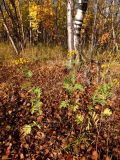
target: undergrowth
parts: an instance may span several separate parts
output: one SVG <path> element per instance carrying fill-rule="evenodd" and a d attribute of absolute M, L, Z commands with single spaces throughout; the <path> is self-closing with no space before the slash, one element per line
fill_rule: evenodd
<path fill-rule="evenodd" d="M 63 50 L 57 46 L 58 47 L 53 48 L 40 47 L 27 48 L 25 52 L 19 57 L 7 56 L 8 52 L 5 47 L 1 52 L 6 52 L 6 55 L 2 54 L 1 62 L 5 61 L 10 62 L 5 65 L 1 65 L 0 71 L 1 103 L 0 114 L 2 121 L 1 125 L 2 131 L 0 137 L 0 144 L 2 147 L 1 151 L 2 158 L 22 159 L 61 159 L 91 159 L 95 160 L 99 159 L 112 160 L 119 160 L 119 102 L 119 75 L 119 65 L 118 57 L 115 57 L 111 54 L 107 57 L 105 52 L 102 58 L 97 57 L 100 63 L 87 63 L 81 64 L 80 68 L 76 71 L 69 71 L 64 67 L 54 62 L 60 59 L 64 61 L 64 57 Z M 53 61 L 48 65 L 42 65 L 38 62 L 46 62 L 49 60 Z"/>
<path fill-rule="evenodd" d="M 84 144 L 86 149 L 87 148 L 93 143 L 95 144 L 95 149 L 93 152 L 95 155 L 95 159 L 97 160 L 101 154 L 98 148 L 99 139 L 103 134 L 107 134 L 106 138 L 107 144 L 106 156 L 108 157 L 109 153 L 109 135 L 107 135 L 111 132 L 110 127 L 114 126 L 111 122 L 113 121 L 113 112 L 108 102 L 110 101 L 115 93 L 115 88 L 119 86 L 119 82 L 117 80 L 113 80 L 112 82 L 103 83 L 95 85 L 95 89 L 90 93 L 86 90 L 87 86 L 78 82 L 77 81 L 77 73 L 76 75 L 74 71 L 73 73 L 68 76 L 64 81 L 63 86 L 67 95 L 66 99 L 65 100 L 61 102 L 60 107 L 62 109 L 67 109 L 68 114 L 69 118 L 72 117 L 72 119 L 79 127 L 79 137 L 74 141 L 66 146 L 64 149 L 70 149 L 70 147 L 75 147 L 79 145 Z M 82 99 L 86 94 L 88 97 L 88 99 Z M 75 151 L 75 154 L 78 154 L 79 151 Z M 93 139 L 89 139 L 91 136 L 91 134 Z"/>
<path fill-rule="evenodd" d="M 15 55 L 15 54 L 10 44 L 8 44 L 0 43 L 0 62 L 7 62 L 11 63 L 12 61 L 20 58 L 24 58 L 32 62 L 37 61 L 43 62 L 50 61 L 59 61 L 64 60 L 64 57 L 66 57 L 66 52 L 64 48 L 61 47 L 63 46 L 45 46 L 40 44 L 37 46 L 31 46 L 27 45 L 26 50 L 25 48 L 24 52 L 20 53 L 20 55 Z"/>

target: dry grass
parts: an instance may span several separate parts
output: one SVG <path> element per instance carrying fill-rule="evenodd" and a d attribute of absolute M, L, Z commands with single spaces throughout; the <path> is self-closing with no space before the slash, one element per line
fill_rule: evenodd
<path fill-rule="evenodd" d="M 55 61 L 62 60 L 64 59 L 66 55 L 66 51 L 60 46 L 55 46 L 53 47 L 40 45 L 36 46 L 29 46 L 25 49 L 26 50 L 19 55 L 20 56 L 15 55 L 14 50 L 13 50 L 11 45 L 9 44 L 0 43 L 0 62 L 11 62 L 11 61 L 21 57 L 24 58 L 25 58 L 31 61 L 35 61 L 38 60 L 42 62 L 51 61 Z"/>
<path fill-rule="evenodd" d="M 5 61 L 7 61 L 15 58 L 14 50 L 13 49 L 11 45 L 7 43 L 0 43 L 0 62 Z"/>
<path fill-rule="evenodd" d="M 22 52 L 22 57 L 32 60 L 32 61 L 37 60 L 44 62 L 51 60 L 54 61 L 63 60 L 66 54 L 64 49 L 60 46 L 55 46 L 53 47 L 40 45 L 35 47 L 30 47 L 26 48 L 25 52 L 23 54 Z"/>
<path fill-rule="evenodd" d="M 65 62 L 67 53 L 67 50 L 63 49 L 62 46 L 55 46 L 53 47 L 49 46 L 45 46 L 41 44 L 40 44 L 36 46 L 30 46 L 28 45 L 24 52 L 19 56 L 16 55 L 11 45 L 6 43 L 0 43 L 0 62 L 4 62 L 8 64 L 11 64 L 11 62 L 22 57 L 30 61 L 30 62 L 39 61 L 44 63 L 46 62 L 58 64 L 58 63 L 62 64 Z M 120 51 L 114 53 L 111 51 L 106 51 L 102 53 L 96 53 L 96 55 L 94 55 L 94 59 L 98 60 L 98 61 L 102 62 L 103 67 L 105 74 L 106 72 L 105 76 L 109 71 L 109 75 L 115 75 L 119 76 L 120 74 Z M 89 51 L 86 51 L 86 55 L 88 58 L 88 54 L 90 55 Z"/>

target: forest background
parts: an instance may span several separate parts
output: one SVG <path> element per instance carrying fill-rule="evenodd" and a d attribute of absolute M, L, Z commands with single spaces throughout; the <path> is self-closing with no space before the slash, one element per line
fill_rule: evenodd
<path fill-rule="evenodd" d="M 67 14 L 66 5 L 67 7 L 67 2 L 63 0 L 54 1 L 48 0 L 42 1 L 30 1 L 26 0 L 22 1 L 11 1 L 13 0 L 7 1 L 1 0 L 0 9 L 0 16 L 1 14 L 0 23 L 0 38 L 1 44 L 0 46 L 4 48 L 2 43 L 6 43 L 11 42 L 17 55 L 25 51 L 31 46 L 37 49 L 37 48 L 41 49 L 44 45 L 52 47 L 57 46 L 64 48 L 62 49 L 67 49 L 67 19 L 66 21 Z M 104 0 L 94 0 L 89 2 L 87 11 L 83 26 L 82 27 L 80 41 L 80 47 L 82 51 L 85 55 L 92 56 L 92 54 L 97 55 L 106 52 L 112 52 L 113 54 L 118 51 L 119 47 L 119 39 L 120 35 L 119 30 L 120 10 L 119 5 L 120 1 Z M 35 52 L 40 56 L 38 51 Z M 0 55 L 4 57 L 6 55 Z M 74 11 L 73 14 L 74 17 Z"/>

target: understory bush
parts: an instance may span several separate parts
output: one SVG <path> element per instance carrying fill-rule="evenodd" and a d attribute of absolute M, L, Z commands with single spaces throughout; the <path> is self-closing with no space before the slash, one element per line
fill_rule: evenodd
<path fill-rule="evenodd" d="M 66 110 L 69 118 L 72 119 L 74 126 L 73 124 L 74 131 L 76 128 L 76 124 L 79 129 L 78 137 L 74 141 L 67 145 L 64 149 L 70 149 L 71 147 L 75 148 L 83 144 L 85 148 L 89 148 L 93 143 L 94 149 L 95 159 L 97 160 L 98 158 L 98 154 L 100 151 L 99 141 L 100 141 L 102 136 L 104 137 L 106 142 L 107 150 L 105 151 L 107 156 L 111 154 L 109 148 L 111 143 L 110 135 L 114 134 L 114 130 L 110 129 L 114 127 L 114 110 L 111 105 L 113 101 L 112 98 L 114 95 L 116 91 L 116 87 L 118 87 L 119 83 L 116 79 L 112 81 L 108 82 L 102 82 L 93 86 L 89 86 L 89 87 L 84 84 L 82 84 L 78 81 L 77 74 L 73 72 L 66 78 L 65 79 L 63 85 L 64 91 L 65 89 L 66 96 L 65 100 L 61 101 L 60 106 L 61 109 Z M 79 153 L 75 151 L 75 155 Z"/>

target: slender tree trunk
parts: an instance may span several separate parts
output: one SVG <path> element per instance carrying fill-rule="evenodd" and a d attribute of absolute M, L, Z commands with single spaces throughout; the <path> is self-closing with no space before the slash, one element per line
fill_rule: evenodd
<path fill-rule="evenodd" d="M 32 27 L 31 20 L 29 20 L 29 40 L 30 46 L 32 43 Z"/>
<path fill-rule="evenodd" d="M 74 20 L 74 49 L 76 53 L 76 61 L 79 62 L 80 60 L 80 56 L 81 56 L 79 52 L 79 44 L 80 36 L 80 32 L 82 25 L 84 16 L 87 9 L 87 6 L 88 0 L 78 0 L 76 4 L 77 8 L 76 10 L 76 14 Z"/>
<path fill-rule="evenodd" d="M 3 25 L 6 31 L 12 45 L 16 53 L 19 54 L 19 52 L 12 37 L 9 30 L 7 26 L 6 20 L 5 20 L 4 16 L 1 5 L 0 7 L 0 11 L 2 16 L 3 21 Z"/>
<path fill-rule="evenodd" d="M 29 15 L 29 40 L 30 46 L 32 43 L 32 27 L 31 18 Z M 28 2 L 28 8 L 30 8 L 30 0 Z M 30 13 L 28 14 L 30 15 Z M 29 12 L 30 12 L 30 11 L 29 10 Z"/>
<path fill-rule="evenodd" d="M 18 37 L 17 38 L 19 42 L 18 41 L 18 45 L 20 52 L 23 51 L 24 51 L 24 42 L 22 36 L 21 29 L 20 18 L 18 14 L 19 14 L 17 9 L 18 9 L 16 5 L 16 2 L 12 0 L 9 0 L 13 9 L 14 9 L 14 17 L 12 18 L 15 18 L 15 21 L 17 25 Z M 20 0 L 18 0 L 18 1 L 19 1 Z"/>
<path fill-rule="evenodd" d="M 11 43 L 16 53 L 19 54 L 19 53 L 13 40 L 11 36 L 8 28 L 6 24 L 5 23 L 4 21 L 3 23 L 4 27 L 7 33 Z"/>
<path fill-rule="evenodd" d="M 11 21 L 12 25 L 12 32 L 13 30 L 12 35 L 14 36 L 12 36 L 14 40 L 14 42 L 16 45 L 16 47 L 19 53 L 22 51 L 23 51 L 24 46 L 23 44 L 23 40 L 21 34 L 20 27 L 21 29 L 19 22 L 19 20 L 17 10 L 15 3 L 15 1 L 10 0 L 8 4 L 8 1 L 2 0 L 4 7 L 5 10 Z M 6 19 L 6 25 L 8 29 L 7 21 Z M 9 7 L 12 6 L 12 9 Z M 14 13 L 12 12 L 14 11 Z M 13 11 L 12 10 L 13 8 Z"/>
<path fill-rule="evenodd" d="M 17 6 L 18 8 L 18 13 L 20 21 L 21 31 L 23 43 L 23 44 L 25 48 L 25 39 L 24 28 L 23 23 L 22 14 L 20 10 L 20 4 L 19 0 L 17 0 L 18 4 Z"/>
<path fill-rule="evenodd" d="M 118 45 L 116 40 L 116 36 L 114 24 L 114 13 L 112 13 L 112 29 L 113 39 L 114 45 L 116 49 L 117 52 L 118 50 Z M 115 1 L 113 0 L 112 4 L 114 8 L 115 5 Z"/>
<path fill-rule="evenodd" d="M 90 53 L 92 54 L 90 55 L 92 60 L 93 53 L 95 46 L 95 42 L 96 28 L 97 15 L 98 9 L 98 0 L 94 0 L 93 8 L 94 12 L 94 20 L 92 30 L 91 44 Z"/>
<path fill-rule="evenodd" d="M 73 23 L 72 14 L 73 4 L 73 0 L 68 0 L 67 5 L 67 25 L 68 39 L 68 51 L 69 53 L 70 51 L 70 55 L 71 53 L 73 50 Z M 69 56 L 69 60 L 70 66 L 72 61 L 72 56 L 71 55 Z"/>

